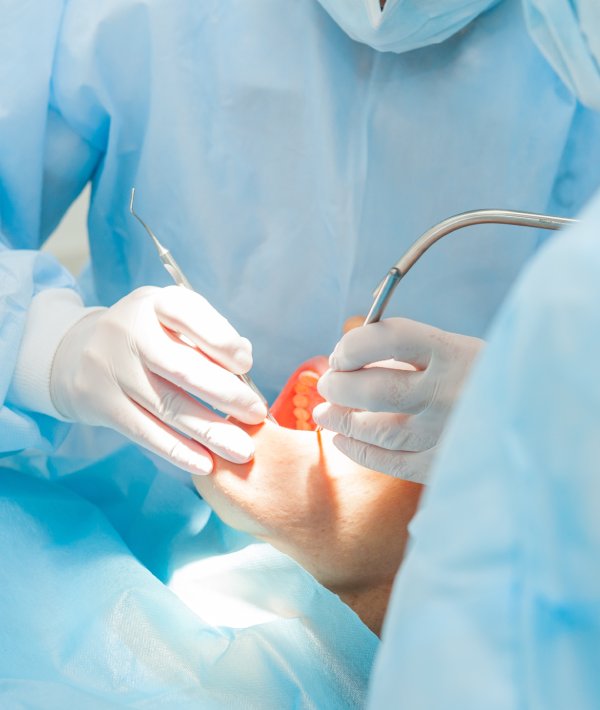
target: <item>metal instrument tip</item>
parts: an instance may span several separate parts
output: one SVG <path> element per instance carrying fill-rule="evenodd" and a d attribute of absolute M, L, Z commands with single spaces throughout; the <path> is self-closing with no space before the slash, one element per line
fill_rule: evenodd
<path fill-rule="evenodd" d="M 130 198 L 129 211 L 132 216 L 136 216 L 134 211 L 133 204 L 134 206 L 135 187 L 131 188 Z"/>

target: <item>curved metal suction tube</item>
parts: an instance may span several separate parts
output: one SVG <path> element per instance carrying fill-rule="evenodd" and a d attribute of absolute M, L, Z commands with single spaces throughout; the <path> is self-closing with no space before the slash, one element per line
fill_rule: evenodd
<path fill-rule="evenodd" d="M 465 227 L 483 224 L 504 224 L 525 227 L 531 227 L 552 230 L 558 230 L 567 225 L 577 223 L 579 220 L 555 216 L 525 212 L 497 209 L 485 209 L 465 212 L 448 218 L 429 229 L 418 238 L 394 266 L 390 270 L 374 292 L 374 301 L 363 325 L 379 321 L 382 317 L 392 295 L 396 287 L 400 281 L 431 246 L 445 236 Z"/>

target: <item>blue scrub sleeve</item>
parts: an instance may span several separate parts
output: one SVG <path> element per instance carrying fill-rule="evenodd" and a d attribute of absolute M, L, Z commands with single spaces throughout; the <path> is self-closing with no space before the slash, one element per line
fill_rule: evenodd
<path fill-rule="evenodd" d="M 18 0 L 4 0 L 0 5 L 2 16 L 0 31 L 0 361 L 0 455 L 30 447 L 46 450 L 55 444 L 65 425 L 33 412 L 22 411 L 10 401 L 10 387 L 31 301 L 40 291 L 50 288 L 75 288 L 74 278 L 50 256 L 38 250 L 96 169 L 101 152 L 78 134 L 53 105 L 52 75 L 64 3 L 52 0 L 42 3 L 23 3 Z"/>

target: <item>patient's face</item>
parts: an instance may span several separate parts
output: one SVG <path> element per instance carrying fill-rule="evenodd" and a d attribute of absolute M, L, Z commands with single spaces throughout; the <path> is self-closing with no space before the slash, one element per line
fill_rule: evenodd
<path fill-rule="evenodd" d="M 256 427 L 245 427 L 255 439 L 256 455 L 252 463 L 237 465 L 216 457 L 213 475 L 195 478 L 197 488 L 224 521 L 272 544 L 293 557 L 324 584 L 336 591 L 391 581 L 402 559 L 407 537 L 406 527 L 416 509 L 422 487 L 417 484 L 390 478 L 355 464 L 338 451 L 327 432 L 295 431 L 267 423 Z"/>
<path fill-rule="evenodd" d="M 352 607 L 372 630 L 379 633 L 394 577 L 402 559 L 407 539 L 407 526 L 416 509 L 422 488 L 419 484 L 394 479 L 362 467 L 347 458 L 333 445 L 331 432 L 314 432 L 312 409 L 321 398 L 316 388 L 318 378 L 328 367 L 327 357 L 318 356 L 302 364 L 292 375 L 271 409 L 281 427 L 268 423 L 254 427 L 244 427 L 255 440 L 256 454 L 252 462 L 240 466 L 216 457 L 213 475 L 194 478 L 197 489 L 225 522 L 271 544 L 292 557 Z M 364 322 L 364 317 L 351 319 L 357 326 Z"/>

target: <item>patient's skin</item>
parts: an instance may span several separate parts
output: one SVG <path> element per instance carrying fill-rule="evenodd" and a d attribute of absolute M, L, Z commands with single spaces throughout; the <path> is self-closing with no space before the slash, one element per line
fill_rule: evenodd
<path fill-rule="evenodd" d="M 259 426 L 244 428 L 255 438 L 256 456 L 249 464 L 237 465 L 215 456 L 215 468 L 210 476 L 193 478 L 197 489 L 225 522 L 271 544 L 292 557 L 353 608 L 370 628 L 379 633 L 394 576 L 402 559 L 407 539 L 407 525 L 416 509 L 423 486 L 393 478 L 364 468 L 348 459 L 336 449 L 328 432 L 294 431 L 267 422 Z"/>

